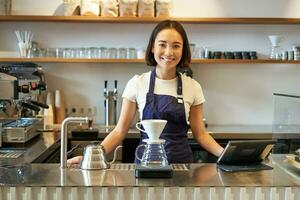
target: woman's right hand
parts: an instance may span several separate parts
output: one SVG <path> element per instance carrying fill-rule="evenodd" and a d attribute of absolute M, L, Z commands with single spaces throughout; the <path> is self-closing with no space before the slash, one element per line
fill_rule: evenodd
<path fill-rule="evenodd" d="M 74 157 L 70 159 L 67 160 L 67 166 L 70 167 L 73 165 L 78 164 L 80 164 L 81 160 L 82 162 L 83 156 L 77 156 L 75 157 Z"/>

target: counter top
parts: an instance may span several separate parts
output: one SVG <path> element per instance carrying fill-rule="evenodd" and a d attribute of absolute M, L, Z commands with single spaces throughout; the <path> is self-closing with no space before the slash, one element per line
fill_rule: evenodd
<path fill-rule="evenodd" d="M 207 187 L 213 186 L 217 187 L 221 186 L 232 187 L 250 187 L 255 186 L 266 187 L 296 187 L 300 186 L 300 182 L 299 169 L 289 172 L 289 167 L 284 160 L 286 155 L 278 154 L 274 154 L 268 164 L 275 169 L 269 170 L 253 172 L 240 172 L 232 173 L 224 172 L 218 169 L 215 164 L 185 164 L 186 168 L 181 165 L 175 165 L 173 178 L 167 179 L 137 179 L 134 175 L 134 164 L 118 164 L 112 165 L 111 169 L 103 170 L 82 170 L 76 167 L 74 168 L 61 169 L 58 164 L 29 164 L 12 168 L 0 168 L 0 185 L 4 186 L 15 186 L 19 185 L 26 186 L 97 186 L 115 187 L 113 186 L 124 187 L 138 187 L 142 186 L 157 187 L 196 187 L 200 186 Z"/>
<path fill-rule="evenodd" d="M 23 154 L 16 158 L 0 158 L 0 166 L 7 165 L 20 165 L 25 163 L 40 162 L 42 162 L 38 160 L 43 160 L 42 156 L 43 157 L 60 147 L 60 132 L 43 132 L 28 142 L 24 144 L 17 144 L 17 146 L 3 147 L 0 148 L 0 152 L 5 153 L 5 152 L 14 151 L 24 152 Z"/>

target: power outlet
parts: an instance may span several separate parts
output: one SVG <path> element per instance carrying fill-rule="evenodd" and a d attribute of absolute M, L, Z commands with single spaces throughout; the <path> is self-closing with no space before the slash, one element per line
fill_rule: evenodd
<path fill-rule="evenodd" d="M 67 107 L 66 112 L 68 116 L 79 117 L 86 117 L 84 116 L 92 117 L 96 116 L 96 107 L 94 106 L 77 105 L 76 105 L 71 105 Z"/>

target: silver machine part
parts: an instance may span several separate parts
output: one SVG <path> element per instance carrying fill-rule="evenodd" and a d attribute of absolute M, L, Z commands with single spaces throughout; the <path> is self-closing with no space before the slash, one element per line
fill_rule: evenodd
<path fill-rule="evenodd" d="M 0 73 L 0 100 L 8 100 L 15 99 L 16 97 L 16 92 L 17 90 L 15 82 L 17 81 L 17 78 L 13 76 L 4 73 Z"/>
<path fill-rule="evenodd" d="M 116 125 L 117 119 L 117 80 L 114 81 L 114 90 L 112 91 L 108 91 L 107 88 L 107 80 L 105 80 L 104 93 L 105 101 L 104 99 L 105 115 L 105 125 L 108 126 L 112 125 Z"/>
<path fill-rule="evenodd" d="M 45 105 L 38 101 L 38 95 L 40 95 L 42 91 L 46 90 L 46 86 L 44 74 L 41 67 L 33 63 L 0 63 L 0 120 L 2 124 L 1 127 L 0 144 L 4 146 L 8 143 L 25 143 L 40 134 L 37 130 L 42 128 L 43 120 L 36 117 L 41 108 L 45 108 Z"/>
<path fill-rule="evenodd" d="M 22 119 L 22 118 L 18 120 L 18 125 L 16 125 L 16 121 L 8 124 L 3 127 L 2 128 L 2 142 L 5 143 L 25 143 L 39 134 L 38 129 L 42 129 L 43 121 L 42 119 L 36 118 L 26 118 Z"/>
<path fill-rule="evenodd" d="M 116 123 L 116 102 L 113 91 L 109 91 L 107 96 L 105 100 L 105 125 L 107 126 L 111 125 L 115 125 Z"/>

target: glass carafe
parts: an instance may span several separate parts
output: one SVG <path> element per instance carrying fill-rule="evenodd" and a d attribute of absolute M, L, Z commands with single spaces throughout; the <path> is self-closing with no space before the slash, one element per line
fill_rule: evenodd
<path fill-rule="evenodd" d="M 135 155 L 137 159 L 141 162 L 141 166 L 149 168 L 160 168 L 164 167 L 168 165 L 168 162 L 165 150 L 163 145 L 165 141 L 163 140 L 152 141 L 148 139 L 142 141 L 147 142 L 146 144 L 142 144 L 137 147 L 136 150 Z M 141 148 L 144 147 L 144 151 L 142 155 L 142 158 L 139 157 L 138 152 L 140 148 Z"/>

